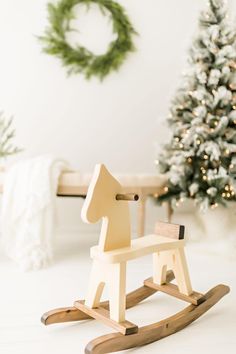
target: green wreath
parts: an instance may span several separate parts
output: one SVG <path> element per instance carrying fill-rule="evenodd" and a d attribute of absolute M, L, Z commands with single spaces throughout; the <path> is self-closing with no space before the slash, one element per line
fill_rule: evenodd
<path fill-rule="evenodd" d="M 134 51 L 134 45 L 131 37 L 136 33 L 127 16 L 122 6 L 115 2 L 110 0 L 61 0 L 55 5 L 48 3 L 48 9 L 50 26 L 46 29 L 45 33 L 40 39 L 43 43 L 43 51 L 49 54 L 57 57 L 61 59 L 64 66 L 68 68 L 68 73 L 84 73 L 86 77 L 97 76 L 102 79 L 113 70 L 118 70 L 130 51 Z M 110 13 L 113 24 L 113 32 L 117 34 L 117 38 L 111 42 L 106 53 L 102 55 L 95 55 L 85 47 L 77 45 L 75 49 L 67 41 L 66 34 L 73 30 L 70 26 L 70 21 L 76 17 L 73 10 L 75 6 L 82 3 L 88 6 L 92 3 L 97 3 L 104 15 L 104 9 Z"/>

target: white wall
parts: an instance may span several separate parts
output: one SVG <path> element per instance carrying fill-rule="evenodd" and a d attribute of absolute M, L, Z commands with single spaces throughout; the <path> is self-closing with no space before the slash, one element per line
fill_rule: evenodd
<path fill-rule="evenodd" d="M 47 23 L 46 0 L 28 1 L 8 0 L 0 0 L 0 108 L 10 115 L 13 114 L 17 134 L 16 143 L 25 149 L 23 156 L 29 156 L 50 152 L 69 160 L 73 167 L 86 171 L 91 171 L 95 163 L 101 161 L 107 164 L 113 172 L 155 172 L 154 160 L 156 152 L 154 147 L 156 140 L 160 144 L 166 140 L 168 131 L 165 123 L 169 102 L 178 84 L 180 76 L 186 65 L 186 53 L 197 25 L 198 12 L 205 5 L 205 0 L 167 0 L 163 1 L 153 0 L 118 0 L 125 7 L 139 35 L 135 40 L 137 49 L 137 53 L 131 54 L 118 73 L 113 73 L 101 83 L 96 79 L 87 82 L 81 75 L 68 77 L 58 60 L 43 53 L 36 36 L 42 34 Z M 81 14 L 81 23 L 78 27 L 82 33 L 79 38 L 86 45 L 86 35 L 88 30 L 88 43 L 91 49 L 100 50 L 105 46 L 104 33 L 103 19 L 92 11 L 88 18 L 90 23 L 86 23 L 86 17 Z M 236 14 L 236 0 L 231 0 L 230 2 Z M 66 222 L 72 222 L 69 215 Z M 67 202 L 69 206 L 77 202 Z"/>

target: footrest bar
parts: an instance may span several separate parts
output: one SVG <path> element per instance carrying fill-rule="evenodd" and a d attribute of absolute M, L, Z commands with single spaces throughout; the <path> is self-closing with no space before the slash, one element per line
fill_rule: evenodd
<path fill-rule="evenodd" d="M 186 295 L 180 292 L 177 286 L 171 283 L 160 285 L 153 282 L 153 277 L 149 278 L 144 281 L 144 285 L 150 288 L 163 292 L 181 300 L 191 303 L 194 305 L 198 305 L 205 301 L 204 295 L 200 293 L 193 291 L 194 292 L 190 295 Z"/>
<path fill-rule="evenodd" d="M 79 309 L 79 310 L 96 319 L 101 321 L 105 324 L 111 327 L 117 331 L 124 335 L 128 335 L 133 334 L 138 332 L 138 326 L 128 321 L 124 321 L 119 323 L 111 319 L 110 320 L 110 316 L 109 311 L 102 307 L 95 308 L 93 309 L 85 305 L 84 300 L 82 301 L 76 301 L 74 304 L 75 307 Z"/>

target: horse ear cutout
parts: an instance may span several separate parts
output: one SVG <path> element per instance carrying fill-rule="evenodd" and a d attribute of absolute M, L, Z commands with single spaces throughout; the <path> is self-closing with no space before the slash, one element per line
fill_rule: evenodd
<path fill-rule="evenodd" d="M 97 164 L 96 166 L 99 170 L 99 172 L 103 174 L 110 175 L 110 173 L 104 164 Z"/>
<path fill-rule="evenodd" d="M 110 175 L 108 170 L 107 169 L 104 164 L 96 164 L 94 170 L 90 184 L 88 189 L 86 198 L 83 205 L 81 212 L 81 216 L 82 220 L 86 223 L 93 223 L 97 221 L 97 212 L 98 208 L 93 208 L 91 211 L 90 205 L 94 199 L 96 197 L 94 196 L 96 187 L 98 181 L 101 177 L 106 178 Z"/>

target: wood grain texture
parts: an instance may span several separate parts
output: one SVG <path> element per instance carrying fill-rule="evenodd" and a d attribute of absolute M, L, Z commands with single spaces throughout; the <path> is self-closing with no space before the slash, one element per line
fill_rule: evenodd
<path fill-rule="evenodd" d="M 65 307 L 63 308 L 58 308 L 47 312 L 43 314 L 42 318 L 41 316 L 41 321 L 44 325 L 48 325 L 58 323 L 77 321 L 84 320 L 92 318 L 75 307 Z"/>
<path fill-rule="evenodd" d="M 197 306 L 191 304 L 187 308 L 168 318 L 153 324 L 141 327 L 137 333 L 129 336 L 124 336 L 119 333 L 112 333 L 97 338 L 88 343 L 85 350 L 85 354 L 103 354 L 116 352 L 140 346 L 148 344 L 166 337 L 179 331 L 186 327 L 205 313 L 230 291 L 229 287 L 225 285 L 218 285 L 204 295 L 205 301 Z"/>
<path fill-rule="evenodd" d="M 104 324 L 109 326 L 124 335 L 129 335 L 135 333 L 137 333 L 138 329 L 137 325 L 126 320 L 118 323 L 118 322 L 110 318 L 110 312 L 102 307 L 100 307 L 92 309 L 84 304 L 84 301 L 77 301 L 76 300 L 75 305 L 78 309 L 87 314 L 95 319 L 103 322 Z"/>
<path fill-rule="evenodd" d="M 155 225 L 155 234 L 171 238 L 176 239 L 184 239 L 184 237 L 185 227 L 182 225 L 164 222 L 158 221 Z"/>
<path fill-rule="evenodd" d="M 153 278 L 149 278 L 144 281 L 144 285 L 149 287 L 160 291 L 177 298 L 184 301 L 191 303 L 195 305 L 198 305 L 204 301 L 204 295 L 200 293 L 193 291 L 191 295 L 186 295 L 180 292 L 178 288 L 175 284 L 166 284 L 160 285 L 153 282 Z"/>
<path fill-rule="evenodd" d="M 62 308 L 58 308 L 47 312 L 42 316 L 41 321 L 44 325 L 48 325 L 52 324 L 84 320 L 88 319 L 92 319 L 90 316 L 84 313 L 75 307 L 66 307 Z M 128 294 L 127 293 L 126 300 L 126 309 L 132 308 L 142 301 L 146 299 L 156 293 L 157 291 L 156 289 L 152 289 L 146 286 L 141 286 L 140 288 L 136 289 Z M 172 271 L 168 271 L 167 276 L 168 283 L 174 279 L 174 275 Z M 104 301 L 100 303 L 100 307 L 107 309 L 109 309 L 109 301 Z"/>

